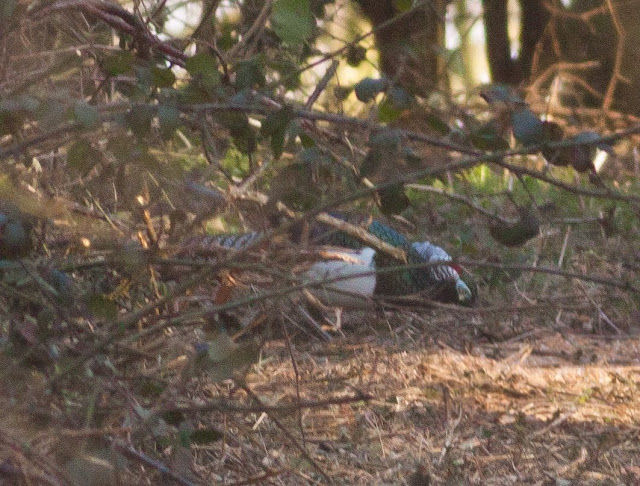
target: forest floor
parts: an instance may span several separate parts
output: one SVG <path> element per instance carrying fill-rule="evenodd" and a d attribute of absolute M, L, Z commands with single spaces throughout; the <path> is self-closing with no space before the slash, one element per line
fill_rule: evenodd
<path fill-rule="evenodd" d="M 270 408 L 225 421 L 225 441 L 195 450 L 196 470 L 205 478 L 221 484 L 288 484 L 425 485 L 640 485 L 640 314 L 632 295 L 622 290 L 557 276 L 522 274 L 507 284 L 482 289 L 477 308 L 418 309 L 384 312 L 345 311 L 341 328 L 328 343 L 295 328 L 266 342 L 259 360 L 246 377 L 246 387 Z M 592 251 L 587 240 L 576 236 L 569 268 L 580 273 L 623 280 L 634 276 L 621 269 L 636 258 L 631 241 L 609 239 L 598 254 Z M 256 400 L 237 388 L 202 384 L 195 393 L 200 404 L 210 397 L 228 396 L 248 405 Z M 200 426 L 220 426 L 222 414 L 214 414 Z M 559 254 L 563 235 L 557 235 L 553 253 Z M 597 232 L 590 235 L 602 245 Z"/>
<path fill-rule="evenodd" d="M 326 485 L 640 485 L 640 313 L 631 292 L 584 279 L 524 272 L 492 287 L 486 273 L 477 306 L 343 312 L 341 329 L 327 332 L 331 339 L 324 341 L 301 315 L 297 304 L 284 297 L 235 309 L 236 316 L 256 327 L 232 344 L 209 340 L 221 359 L 199 373 L 177 371 L 202 338 L 203 319 L 153 331 L 154 319 L 131 331 L 135 341 L 107 327 L 116 343 L 52 389 L 52 369 L 59 371 L 66 362 L 47 362 L 28 315 L 34 309 L 10 310 L 12 328 L 29 350 L 29 367 L 2 353 L 0 381 L 0 485 L 24 484 L 102 486 L 115 484 Z M 637 258 L 632 241 L 599 238 L 601 253 L 594 252 L 584 239 L 577 236 L 567 266 L 572 272 L 616 282 L 633 281 Z M 103 335 L 83 320 L 71 320 L 58 341 L 75 360 L 95 339 Z M 169 316 L 200 308 L 221 295 L 214 278 L 195 287 L 163 310 Z M 567 239 L 557 233 L 552 248 L 539 239 L 533 262 L 554 261 L 543 252 L 558 255 Z M 259 357 L 246 353 L 256 338 L 261 338 Z M 247 277 L 245 284 L 265 283 Z M 117 453 L 105 461 L 105 450 Z"/>
<path fill-rule="evenodd" d="M 293 352 L 284 341 L 271 341 L 263 351 L 263 361 L 249 374 L 248 382 L 254 392 L 271 405 L 328 400 L 366 394 L 367 400 L 299 410 L 295 413 L 274 415 L 315 463 L 315 468 L 267 415 L 257 414 L 246 422 L 243 432 L 235 428 L 233 444 L 219 445 L 198 455 L 199 468 L 226 484 L 236 484 L 217 472 L 233 460 L 239 470 L 232 476 L 247 475 L 252 463 L 256 479 L 270 471 L 270 484 L 324 484 L 319 469 L 338 484 L 446 485 L 640 485 L 640 395 L 637 390 L 640 373 L 640 338 L 592 330 L 593 318 L 586 313 L 559 313 L 544 323 L 544 306 L 530 306 L 529 316 L 518 315 L 531 326 L 499 342 L 479 335 L 472 313 L 399 314 L 386 319 L 354 314 L 345 326 L 345 335 L 329 344 L 295 344 Z"/>

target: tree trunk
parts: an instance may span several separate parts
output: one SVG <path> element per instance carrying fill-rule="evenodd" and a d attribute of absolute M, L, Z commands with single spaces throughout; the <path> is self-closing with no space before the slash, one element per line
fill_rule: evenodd
<path fill-rule="evenodd" d="M 507 0 L 484 0 L 484 21 L 486 37 L 486 45 L 492 81 L 498 83 L 503 83 L 516 85 L 530 78 L 533 56 L 541 36 L 550 17 L 548 12 L 543 5 L 543 0 L 521 0 L 520 39 L 520 50 L 517 60 L 512 59 L 508 30 Z"/>
<path fill-rule="evenodd" d="M 380 56 L 382 72 L 391 80 L 416 94 L 425 95 L 438 87 L 438 83 L 444 79 L 443 72 L 444 64 L 440 55 L 441 49 L 444 45 L 444 23 L 446 4 L 445 0 L 434 0 L 408 14 L 403 14 L 397 10 L 393 0 L 356 0 L 365 16 L 369 19 L 376 30 L 375 37 Z"/>

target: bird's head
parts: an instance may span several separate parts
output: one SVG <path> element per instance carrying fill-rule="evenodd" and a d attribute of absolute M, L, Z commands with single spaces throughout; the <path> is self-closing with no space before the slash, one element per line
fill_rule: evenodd
<path fill-rule="evenodd" d="M 464 304 L 470 304 L 473 300 L 474 296 L 470 288 L 466 284 L 465 282 L 460 279 L 459 278 L 456 282 L 455 286 L 458 298 L 459 303 Z"/>

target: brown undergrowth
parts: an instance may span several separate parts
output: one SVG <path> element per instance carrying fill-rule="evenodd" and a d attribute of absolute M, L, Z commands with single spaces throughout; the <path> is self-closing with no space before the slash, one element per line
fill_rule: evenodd
<path fill-rule="evenodd" d="M 214 383 L 209 372 L 187 377 L 149 366 L 146 371 L 137 367 L 118 379 L 105 373 L 99 389 L 75 388 L 74 394 L 50 401 L 37 374 L 18 370 L 10 376 L 22 384 L 3 397 L 2 446 L 5 467 L 25 468 L 32 483 L 45 484 L 48 472 L 52 484 L 73 473 L 73 468 L 58 466 L 74 446 L 110 438 L 119 457 L 126 457 L 123 468 L 104 482 L 90 480 L 94 484 L 180 484 L 162 473 L 164 466 L 187 484 L 424 484 L 550 484 L 638 484 L 640 477 L 638 426 L 640 407 L 637 390 L 640 370 L 636 325 L 629 321 L 628 333 L 619 333 L 598 319 L 598 312 L 585 298 L 572 300 L 573 311 L 557 311 L 558 302 L 523 305 L 521 313 L 502 314 L 475 311 L 423 310 L 379 313 L 346 312 L 342 330 L 327 344 L 296 328 L 265 343 L 258 361 L 244 378 Z M 174 428 L 168 424 L 140 427 L 139 407 L 179 409 L 184 419 Z M 217 440 L 187 446 L 166 438 L 184 428 L 218 431 Z M 171 392 L 151 401 L 138 383 L 143 376 L 164 376 Z M 73 417 L 92 393 L 102 428 L 81 427 L 85 415 Z M 182 341 L 175 349 L 186 349 L 191 331 L 165 337 L 165 342 Z M 75 431 L 56 422 L 68 424 L 75 419 L 79 427 Z M 41 398 L 29 404 L 19 400 L 25 396 Z M 123 444 L 141 454 L 137 459 Z M 34 416 L 47 417 L 39 424 Z"/>

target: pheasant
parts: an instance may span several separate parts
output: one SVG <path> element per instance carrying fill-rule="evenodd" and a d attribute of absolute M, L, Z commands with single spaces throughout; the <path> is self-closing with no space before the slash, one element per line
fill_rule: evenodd
<path fill-rule="evenodd" d="M 378 220 L 374 220 L 366 227 L 370 233 L 386 243 L 403 250 L 406 255 L 408 268 L 391 271 L 392 267 L 401 266 L 400 262 L 389 256 L 370 247 L 364 247 L 360 241 L 348 234 L 319 225 L 312 233 L 315 242 L 352 249 L 340 252 L 346 257 L 343 261 L 326 261 L 318 262 L 309 269 L 306 276 L 312 281 L 319 281 L 340 278 L 324 287 L 324 293 L 331 289 L 354 293 L 362 297 L 385 296 L 401 296 L 422 293 L 429 299 L 447 303 L 470 304 L 473 298 L 472 292 L 460 277 L 457 268 L 448 264 L 436 264 L 440 262 L 451 262 L 451 258 L 444 249 L 429 242 L 410 242 L 399 232 Z M 341 300 L 335 292 L 325 296 L 325 300 L 331 303 Z M 342 277 L 359 273 L 364 275 L 347 279 Z M 345 292 L 344 297 L 350 297 Z"/>
<path fill-rule="evenodd" d="M 377 296 L 400 296 L 422 293 L 429 299 L 446 303 L 469 305 L 473 299 L 473 293 L 460 277 L 459 268 L 449 263 L 452 259 L 444 249 L 429 242 L 410 242 L 396 230 L 377 220 L 373 220 L 367 227 L 368 232 L 390 245 L 403 250 L 406 255 L 408 268 L 393 269 L 403 265 L 394 258 L 363 244 L 355 237 L 322 224 L 314 225 L 311 230 L 310 239 L 313 243 L 335 247 L 335 251 L 326 252 L 327 259 L 314 263 L 304 274 L 303 279 L 310 283 L 317 283 L 327 280 L 327 285 L 313 285 L 309 289 L 313 294 L 328 305 L 347 307 L 358 307 L 369 298 Z M 206 238 L 207 243 L 239 249 L 247 246 L 261 236 L 258 232 L 235 235 L 219 235 Z M 294 231 L 292 235 L 292 241 L 299 241 L 299 235 Z"/>

